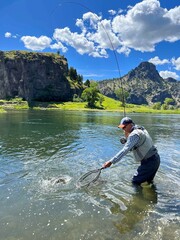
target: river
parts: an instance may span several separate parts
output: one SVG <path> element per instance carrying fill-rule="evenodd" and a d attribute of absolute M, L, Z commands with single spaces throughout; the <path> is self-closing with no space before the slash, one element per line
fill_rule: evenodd
<path fill-rule="evenodd" d="M 0 239 L 5 240 L 87 240 L 91 239 L 96 240 L 137 240 L 180 240 L 180 129 L 180 115 L 172 115 L 134 114 L 129 115 L 136 123 L 147 128 L 152 137 L 161 157 L 161 164 L 152 188 L 144 188 L 137 191 L 131 184 L 131 179 L 138 166 L 130 154 L 125 157 L 118 163 L 109 168 L 102 171 L 101 176 L 97 183 L 88 188 L 82 189 L 77 187 L 77 182 L 80 176 L 90 170 L 101 167 L 104 162 L 109 160 L 122 146 L 119 140 L 123 133 L 117 126 L 122 117 L 121 113 L 100 112 L 53 111 L 27 110 L 29 111 L 9 111 L 0 115 L 0 203 Z M 56 182 L 59 178 L 64 180 Z"/>

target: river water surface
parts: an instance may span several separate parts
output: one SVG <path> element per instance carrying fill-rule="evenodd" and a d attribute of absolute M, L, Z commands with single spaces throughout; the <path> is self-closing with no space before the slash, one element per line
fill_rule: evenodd
<path fill-rule="evenodd" d="M 158 240 L 180 240 L 180 130 L 180 115 L 172 115 L 132 114 L 130 116 L 137 123 L 146 127 L 152 137 L 161 157 L 161 165 L 157 174 L 152 188 L 134 189 L 131 183 L 131 179 L 138 165 L 129 154 L 118 163 L 109 168 L 102 171 L 99 181 L 85 190 L 77 187 L 77 181 L 81 175 L 90 170 L 100 167 L 122 148 L 119 139 L 123 133 L 117 127 L 122 114 L 118 113 L 98 112 L 45 111 L 21 111 L 15 112 L 11 111 L 0 115 L 0 233 L 0 240 L 78 240 L 82 239 L 105 240 L 127 239 Z M 59 182 L 55 181 L 60 178 Z"/>

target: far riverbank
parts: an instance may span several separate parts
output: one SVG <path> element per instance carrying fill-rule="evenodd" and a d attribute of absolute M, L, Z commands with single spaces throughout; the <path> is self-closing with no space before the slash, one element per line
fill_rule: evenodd
<path fill-rule="evenodd" d="M 38 110 L 36 109 L 43 110 L 50 110 L 54 109 L 58 110 L 83 111 L 103 111 L 120 112 L 124 112 L 124 106 L 123 108 L 121 102 L 114 100 L 115 99 L 106 98 L 102 105 L 97 105 L 97 107 L 95 108 L 88 108 L 86 102 L 59 102 L 61 103 L 55 102 L 35 102 L 34 101 L 33 106 L 29 106 L 27 101 L 24 101 L 20 99 L 16 99 L 8 101 L 4 100 L 0 100 L 0 113 L 5 112 L 10 109 L 15 110 L 22 110 L 31 109 Z M 126 104 L 125 107 L 125 112 L 128 113 L 139 113 L 170 114 L 180 114 L 180 110 L 179 108 L 175 109 L 166 109 L 168 110 L 160 109 L 154 109 L 153 106 L 143 105 Z"/>

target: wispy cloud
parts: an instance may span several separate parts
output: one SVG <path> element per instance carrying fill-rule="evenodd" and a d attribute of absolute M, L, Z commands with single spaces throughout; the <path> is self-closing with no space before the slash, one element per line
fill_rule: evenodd
<path fill-rule="evenodd" d="M 6 37 L 4 38 L 17 38 L 18 36 L 18 34 L 13 35 L 12 33 L 8 32 L 6 32 L 4 36 Z"/>
<path fill-rule="evenodd" d="M 115 15 L 116 13 L 116 11 L 114 10 L 110 10 L 107 12 L 111 15 Z"/>
<path fill-rule="evenodd" d="M 106 76 L 102 74 L 90 73 L 88 74 L 84 74 L 83 76 L 87 78 L 94 78 L 96 77 L 101 78 Z"/>

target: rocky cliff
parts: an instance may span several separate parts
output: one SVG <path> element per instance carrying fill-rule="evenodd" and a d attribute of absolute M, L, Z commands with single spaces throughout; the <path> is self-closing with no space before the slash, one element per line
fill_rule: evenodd
<path fill-rule="evenodd" d="M 105 80 L 99 82 L 99 86 L 101 93 L 109 97 L 116 98 L 115 91 L 117 89 L 123 87 L 123 89 L 129 93 L 129 97 L 127 99 L 127 103 L 140 104 L 148 104 L 150 105 L 156 102 L 164 102 L 165 98 L 170 98 L 174 99 L 177 106 L 180 106 L 180 81 L 171 78 L 165 79 L 161 77 L 153 64 L 148 62 L 142 62 L 139 66 L 132 70 L 126 75 L 119 79 Z"/>
<path fill-rule="evenodd" d="M 30 103 L 33 101 L 67 101 L 72 100 L 74 94 L 77 94 L 79 90 L 74 87 L 68 79 L 68 66 L 67 59 L 57 54 L 47 53 L 40 53 L 21 51 L 12 51 L 4 52 L 0 51 L 0 99 L 8 99 L 13 98 L 18 96 L 26 100 Z"/>

